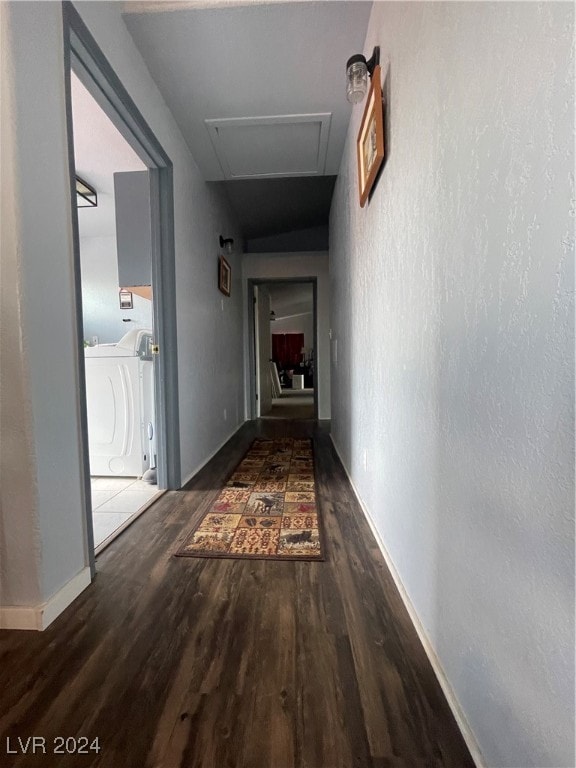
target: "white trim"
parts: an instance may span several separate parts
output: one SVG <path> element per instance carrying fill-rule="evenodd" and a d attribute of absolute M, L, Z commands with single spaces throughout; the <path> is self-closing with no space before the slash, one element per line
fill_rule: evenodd
<path fill-rule="evenodd" d="M 336 443 L 332 435 L 329 436 L 362 511 L 369 525 L 400 595 L 445 697 L 477 768 L 486 768 L 479 745 L 462 709 L 446 674 L 406 590 L 399 574 L 379 532 L 350 475 Z"/>
<path fill-rule="evenodd" d="M 203 469 L 208 463 L 224 446 L 241 428 L 245 422 L 243 422 L 237 426 L 206 459 L 203 463 L 202 463 L 186 478 L 182 484 L 182 488 L 195 477 L 195 475 Z"/>
<path fill-rule="evenodd" d="M 0 628 L 5 629 L 14 629 L 43 631 L 72 603 L 91 582 L 90 568 L 86 567 L 66 584 L 47 601 L 39 606 L 22 607 L 18 606 L 6 606 L 0 607 Z"/>

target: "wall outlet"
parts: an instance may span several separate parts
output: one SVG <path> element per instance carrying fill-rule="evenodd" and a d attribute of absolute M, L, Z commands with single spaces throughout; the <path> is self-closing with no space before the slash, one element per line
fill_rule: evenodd
<path fill-rule="evenodd" d="M 93 335 L 91 339 L 91 342 L 93 346 L 94 346 L 98 345 L 99 341 L 99 337 L 97 335 Z"/>

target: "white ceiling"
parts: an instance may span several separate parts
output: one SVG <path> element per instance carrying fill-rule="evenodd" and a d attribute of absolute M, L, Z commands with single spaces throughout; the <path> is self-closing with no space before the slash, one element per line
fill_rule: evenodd
<path fill-rule="evenodd" d="M 274 310 L 277 319 L 303 314 L 311 313 L 313 310 L 313 288 L 311 283 L 289 283 L 270 283 L 264 284 L 269 293 L 271 310 Z"/>
<path fill-rule="evenodd" d="M 250 217 L 250 237 L 270 236 L 270 210 L 292 210 L 276 226 L 276 233 L 294 231 L 311 225 L 305 199 L 299 202 L 299 179 L 308 183 L 302 186 L 309 194 L 311 181 L 338 174 L 351 108 L 345 97 L 345 63 L 352 54 L 362 52 L 372 3 L 360 0 L 321 2 L 251 2 L 239 0 L 194 0 L 190 2 L 125 2 L 123 18 L 206 180 L 252 185 L 250 198 L 257 204 Z M 326 224 L 333 184 L 318 184 L 315 194 Z M 266 182 L 290 177 L 291 185 L 266 186 Z M 241 227 L 245 225 L 241 210 L 236 209 Z M 263 211 L 262 223 L 258 220 L 259 200 Z M 233 208 L 236 194 L 229 194 Z"/>
<path fill-rule="evenodd" d="M 206 180 L 225 180 L 231 152 L 240 169 L 234 177 L 273 174 L 277 165 L 283 175 L 294 175 L 293 167 L 308 174 L 337 174 L 352 106 L 345 99 L 345 64 L 350 55 L 363 50 L 371 3 L 351 1 L 279 3 L 197 9 L 188 5 L 184 10 L 160 10 L 157 2 L 151 3 L 150 12 L 142 12 L 146 3 L 124 3 L 124 20 L 167 104 L 173 113 Z M 214 122 L 228 120 L 219 140 L 227 146 L 219 150 L 211 139 Z M 238 118 L 246 121 L 276 118 L 257 130 L 247 131 Z M 325 150 L 325 155 L 312 164 L 309 157 Z M 318 128 L 318 114 L 323 116 L 322 131 Z M 243 154 L 253 167 L 246 167 Z"/>
<path fill-rule="evenodd" d="M 90 237 L 115 235 L 115 217 L 113 173 L 123 171 L 136 171 L 145 170 L 146 166 L 138 157 L 78 78 L 72 73 L 71 82 L 75 165 L 77 174 L 97 190 L 98 206 L 94 208 L 78 208 L 80 237 Z"/>

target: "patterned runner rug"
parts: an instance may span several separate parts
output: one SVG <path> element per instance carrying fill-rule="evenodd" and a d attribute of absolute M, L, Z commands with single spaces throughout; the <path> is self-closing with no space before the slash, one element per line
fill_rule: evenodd
<path fill-rule="evenodd" d="M 316 501 L 314 466 L 311 440 L 297 440 L 290 438 L 275 439 L 257 439 L 233 473 L 213 504 L 176 554 L 178 556 L 305 560 L 323 560 L 319 514 Z"/>

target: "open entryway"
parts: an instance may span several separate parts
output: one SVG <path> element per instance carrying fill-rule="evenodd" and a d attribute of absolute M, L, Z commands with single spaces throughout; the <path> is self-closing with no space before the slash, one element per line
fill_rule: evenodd
<path fill-rule="evenodd" d="M 317 340 L 316 283 L 313 279 L 292 280 L 253 281 L 253 367 L 255 382 L 255 416 L 267 419 L 315 419 L 317 412 Z"/>
<path fill-rule="evenodd" d="M 153 344 L 153 294 L 151 274 L 151 235 L 150 180 L 146 166 L 116 128 L 73 71 L 71 85 L 81 273 L 83 334 L 94 547 L 97 553 L 143 511 L 159 493 L 157 482 L 157 453 Z"/>
<path fill-rule="evenodd" d="M 95 556 L 134 520 L 166 489 L 180 486 L 177 390 L 177 362 L 175 338 L 172 164 L 73 8 L 67 5 L 65 14 L 69 41 L 69 87 L 67 102 L 71 180 L 74 186 L 75 266 L 78 332 L 81 342 L 78 364 L 78 383 L 84 408 L 82 412 L 88 543 L 93 573 Z"/>

